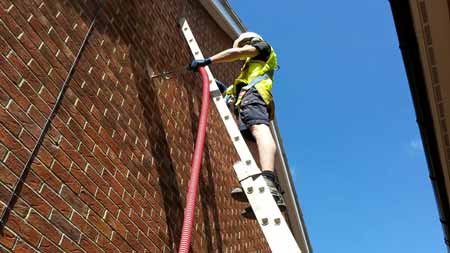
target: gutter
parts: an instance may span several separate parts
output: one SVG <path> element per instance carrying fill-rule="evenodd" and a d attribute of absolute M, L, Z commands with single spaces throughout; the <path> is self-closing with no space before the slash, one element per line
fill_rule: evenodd
<path fill-rule="evenodd" d="M 200 0 L 201 3 L 216 22 L 234 41 L 239 35 L 247 30 L 240 19 L 231 7 L 227 1 L 223 0 Z"/>
<path fill-rule="evenodd" d="M 426 157 L 430 175 L 430 179 L 432 184 L 439 211 L 441 224 L 443 228 L 445 236 L 444 240 L 447 247 L 448 252 L 450 252 L 450 245 L 449 241 L 450 235 L 450 229 L 449 225 L 450 215 L 449 197 L 445 183 L 443 168 L 439 154 L 437 135 L 434 126 L 428 93 L 420 56 L 420 51 L 413 23 L 410 1 L 398 0 L 389 0 L 390 2 L 393 15 L 397 31 L 401 50 L 413 100 L 418 124 L 423 142 Z"/>
<path fill-rule="evenodd" d="M 298 231 L 291 229 L 296 239 L 299 243 L 303 253 L 312 253 L 312 247 L 303 216 L 303 214 L 299 204 L 298 199 L 297 193 L 294 185 L 290 168 L 288 162 L 278 125 L 276 118 L 271 122 L 271 127 L 277 147 L 277 155 L 281 161 L 282 168 L 277 168 L 277 175 L 280 181 L 283 180 L 285 186 L 289 186 L 285 191 L 284 196 L 286 200 L 293 202 L 290 206 L 286 212 L 288 216 L 291 226 L 298 227 Z"/>

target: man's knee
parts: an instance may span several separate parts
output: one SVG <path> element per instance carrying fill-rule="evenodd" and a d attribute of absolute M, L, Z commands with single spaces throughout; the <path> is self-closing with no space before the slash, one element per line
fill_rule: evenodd
<path fill-rule="evenodd" d="M 268 126 L 264 124 L 255 124 L 257 125 L 252 125 L 250 128 L 250 130 L 253 135 L 256 139 L 266 136 L 267 134 L 271 134 L 269 126 Z"/>

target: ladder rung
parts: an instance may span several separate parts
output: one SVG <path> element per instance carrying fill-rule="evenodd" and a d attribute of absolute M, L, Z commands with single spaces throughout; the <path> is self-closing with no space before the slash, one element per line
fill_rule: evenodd
<path fill-rule="evenodd" d="M 275 226 L 276 225 L 280 225 L 281 223 L 281 219 L 279 218 L 278 218 L 274 219 Z"/>
<path fill-rule="evenodd" d="M 217 98 L 221 99 L 220 98 L 222 97 L 222 95 L 219 89 L 214 89 L 216 90 L 211 90 L 210 92 L 212 97 Z"/>

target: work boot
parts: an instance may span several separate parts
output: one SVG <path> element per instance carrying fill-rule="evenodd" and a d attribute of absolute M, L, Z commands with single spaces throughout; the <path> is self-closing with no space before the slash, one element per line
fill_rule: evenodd
<path fill-rule="evenodd" d="M 262 174 L 265 181 L 272 195 L 278 206 L 282 212 L 286 210 L 286 205 L 281 192 L 280 194 L 279 186 L 275 181 L 274 183 L 274 178 L 273 173 L 269 172 L 263 172 Z M 232 190 L 231 194 L 234 199 L 238 201 L 244 202 L 248 202 L 248 200 L 241 186 Z M 245 208 L 241 213 L 241 215 L 245 217 L 245 218 L 254 219 L 256 218 L 252 209 L 250 205 L 249 207 Z"/>
<path fill-rule="evenodd" d="M 248 202 L 248 199 L 242 187 L 235 187 L 231 192 L 231 197 L 235 200 L 241 202 Z"/>
<path fill-rule="evenodd" d="M 241 202 L 249 202 L 247 197 L 242 187 L 236 187 L 231 191 L 231 195 L 234 200 Z M 279 188 L 279 185 L 270 180 L 265 178 L 268 186 L 271 191 L 272 195 L 273 195 L 275 200 L 281 196 L 282 202 L 284 202 L 284 201 L 281 194 L 283 194 L 283 191 L 280 195 L 280 193 L 277 188 Z M 277 185 L 278 187 L 274 186 Z"/>
<path fill-rule="evenodd" d="M 267 176 L 264 175 L 264 173 L 262 174 L 263 178 L 265 179 L 266 183 L 270 190 L 275 200 L 280 199 L 281 199 L 280 204 L 284 203 L 284 201 L 281 194 L 280 195 L 279 186 L 280 185 L 275 182 L 274 183 L 273 177 Z M 248 202 L 248 201 L 247 197 L 242 187 L 236 187 L 231 191 L 231 195 L 234 200 L 241 202 Z"/>
<path fill-rule="evenodd" d="M 253 210 L 251 206 L 247 206 L 249 207 L 243 208 L 245 209 L 241 211 L 241 214 L 244 218 L 251 219 L 255 220 L 256 218 L 256 217 Z M 277 202 L 279 208 L 281 212 L 285 212 L 286 210 L 286 206 L 284 202 L 282 203 L 284 204 L 280 204 Z"/>

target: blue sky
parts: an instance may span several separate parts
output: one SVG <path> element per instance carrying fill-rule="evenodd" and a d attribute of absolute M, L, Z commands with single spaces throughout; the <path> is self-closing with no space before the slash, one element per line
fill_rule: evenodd
<path fill-rule="evenodd" d="M 249 30 L 260 33 L 277 51 L 281 68 L 276 77 L 274 92 L 277 105 L 277 115 L 293 176 L 315 253 L 333 253 L 338 252 L 355 253 L 444 252 L 443 236 L 423 150 L 395 29 L 388 1 L 358 0 L 336 1 L 267 1 L 252 1 L 230 0 L 231 4 Z"/>

